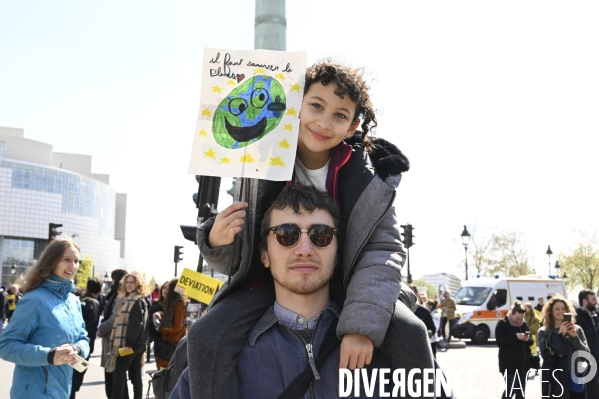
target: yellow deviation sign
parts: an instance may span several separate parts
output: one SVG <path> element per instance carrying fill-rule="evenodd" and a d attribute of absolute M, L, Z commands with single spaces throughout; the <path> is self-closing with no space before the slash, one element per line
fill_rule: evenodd
<path fill-rule="evenodd" d="M 206 304 L 209 304 L 214 296 L 223 284 L 223 282 L 193 270 L 186 268 L 185 267 L 179 279 L 175 289 L 177 292 Z"/>

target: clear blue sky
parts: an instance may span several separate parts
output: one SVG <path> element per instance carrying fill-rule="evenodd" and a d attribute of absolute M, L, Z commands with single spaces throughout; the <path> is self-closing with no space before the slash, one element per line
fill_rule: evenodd
<path fill-rule="evenodd" d="M 572 228 L 599 228 L 599 214 L 596 210 L 599 89 L 599 5 L 596 1 L 460 2 L 395 2 L 392 11 L 388 1 L 287 1 L 287 50 L 307 52 L 309 64 L 325 56 L 367 68 L 376 108 L 380 109 L 378 135 L 395 143 L 411 160 L 412 170 L 404 176 L 395 204 L 401 222 L 415 225 L 416 244 L 411 251 L 413 277 L 445 270 L 462 277 L 463 250 L 459 236 L 465 223 L 481 235 L 493 229 L 523 232 L 538 270 L 547 266 L 545 252 L 548 243 L 556 254 L 567 249 Z M 199 251 L 182 239 L 178 224 L 194 224 L 196 212 L 190 196 L 198 189 L 194 177 L 186 173 L 199 102 L 203 48 L 253 49 L 254 2 L 249 0 L 207 1 L 20 1 L 0 0 L 0 126 L 25 128 L 25 137 L 52 144 L 55 151 L 93 155 L 93 172 L 110 174 L 112 187 L 128 194 L 127 249 L 132 264 L 163 280 L 173 273 L 173 245 L 185 245 L 183 266 L 195 268 Z M 230 197 L 222 197 L 221 205 L 230 204 Z M 230 179 L 223 179 L 224 190 L 230 187 Z"/>

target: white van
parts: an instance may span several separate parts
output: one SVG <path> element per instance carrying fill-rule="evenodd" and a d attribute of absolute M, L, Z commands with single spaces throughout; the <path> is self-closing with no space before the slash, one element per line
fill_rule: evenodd
<path fill-rule="evenodd" d="M 524 304 L 530 301 L 533 307 L 537 305 L 539 297 L 549 298 L 557 293 L 567 298 L 564 280 L 547 278 L 543 276 L 531 275 L 516 278 L 501 277 L 489 278 L 477 278 L 466 281 L 454 297 L 457 306 L 455 324 L 452 330 L 452 336 L 459 338 L 471 338 L 473 343 L 486 343 L 489 338 L 495 338 L 495 329 L 498 321 L 505 317 L 515 300 L 519 300 Z"/>

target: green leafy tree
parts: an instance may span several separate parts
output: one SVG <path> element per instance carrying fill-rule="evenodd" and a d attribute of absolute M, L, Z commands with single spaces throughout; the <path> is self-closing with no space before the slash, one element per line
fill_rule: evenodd
<path fill-rule="evenodd" d="M 436 294 L 437 296 L 437 290 L 435 286 L 423 280 L 415 280 L 411 283 L 417 287 L 421 287 L 426 286 L 427 290 L 427 298 L 429 299 L 433 299 Z"/>
<path fill-rule="evenodd" d="M 567 273 L 568 278 L 567 285 L 571 290 L 580 287 L 587 289 L 594 290 L 599 286 L 599 238 L 597 232 L 583 231 L 576 231 L 576 236 L 573 242 L 572 249 L 565 253 L 561 253 L 558 257 L 561 266 L 561 270 Z"/>
<path fill-rule="evenodd" d="M 91 256 L 85 255 L 83 260 L 81 260 L 79 264 L 79 268 L 75 277 L 75 283 L 76 287 L 82 289 L 80 290 L 85 290 L 89 278 L 92 277 L 92 261 Z"/>

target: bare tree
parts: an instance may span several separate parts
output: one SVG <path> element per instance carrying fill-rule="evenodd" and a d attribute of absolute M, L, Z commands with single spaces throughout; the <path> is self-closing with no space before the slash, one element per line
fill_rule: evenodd
<path fill-rule="evenodd" d="M 472 265 L 477 272 L 484 276 L 491 276 L 496 273 L 501 273 L 505 275 L 515 277 L 532 273 L 529 258 L 529 254 L 525 244 L 525 238 L 523 234 L 518 232 L 508 232 L 500 233 L 493 231 L 487 235 L 478 233 L 476 227 L 474 227 L 470 242 L 469 251 L 469 257 Z"/>
<path fill-rule="evenodd" d="M 514 232 L 506 232 L 504 233 L 495 235 L 494 240 L 494 245 L 492 253 L 493 267 L 493 272 L 499 272 L 512 277 L 516 277 L 532 273 L 529 263 L 529 254 L 525 244 L 525 239 L 522 233 Z"/>
<path fill-rule="evenodd" d="M 595 290 L 599 283 L 599 238 L 596 231 L 588 231 L 578 230 L 573 243 L 573 249 L 567 253 L 563 253 L 558 256 L 559 261 L 563 271 L 567 272 L 568 278 L 567 285 L 570 287 L 576 287 L 581 286 L 586 289 Z"/>
<path fill-rule="evenodd" d="M 471 235 L 469 248 L 470 247 L 469 255 L 472 261 L 472 265 L 480 276 L 491 275 L 490 270 L 493 265 L 490 255 L 493 251 L 496 232 L 491 232 L 490 235 L 478 234 L 476 227 L 474 227 Z"/>

